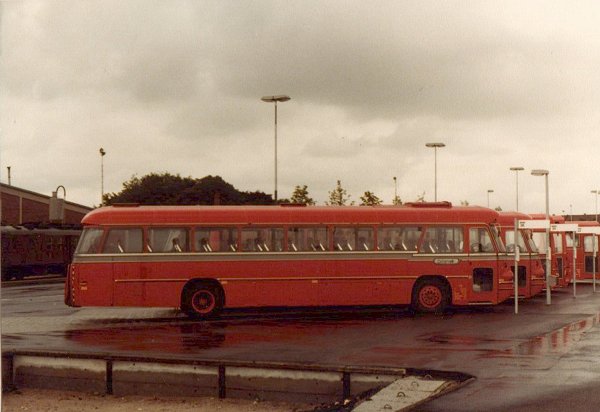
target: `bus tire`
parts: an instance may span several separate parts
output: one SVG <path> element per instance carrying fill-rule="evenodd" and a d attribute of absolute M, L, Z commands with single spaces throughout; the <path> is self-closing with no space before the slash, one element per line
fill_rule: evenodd
<path fill-rule="evenodd" d="M 202 283 L 194 283 L 196 284 L 191 284 L 183 291 L 182 298 L 181 307 L 188 317 L 195 319 L 206 319 L 215 317 L 219 314 L 223 306 L 222 292 L 219 288 L 213 285 Z"/>
<path fill-rule="evenodd" d="M 429 278 L 418 281 L 413 290 L 412 301 L 412 307 L 416 312 L 435 313 L 443 313 L 448 307 L 450 303 L 450 290 L 447 284 L 441 280 L 436 278 Z"/>

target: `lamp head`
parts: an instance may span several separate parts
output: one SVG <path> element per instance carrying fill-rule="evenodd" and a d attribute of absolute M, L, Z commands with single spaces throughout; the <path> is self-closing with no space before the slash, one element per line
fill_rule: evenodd
<path fill-rule="evenodd" d="M 263 96 L 261 99 L 262 101 L 267 102 L 285 102 L 291 100 L 291 98 L 289 96 L 285 95 L 275 95 L 271 96 Z"/>

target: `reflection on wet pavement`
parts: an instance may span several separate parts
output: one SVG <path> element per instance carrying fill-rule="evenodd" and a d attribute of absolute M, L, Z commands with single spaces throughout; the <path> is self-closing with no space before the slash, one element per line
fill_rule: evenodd
<path fill-rule="evenodd" d="M 600 294 L 594 295 L 582 289 L 576 301 L 567 294 L 557 293 L 552 307 L 545 307 L 541 298 L 522 302 L 520 315 L 515 316 L 510 305 L 481 308 L 462 308 L 443 316 L 414 315 L 402 308 L 349 308 L 330 310 L 274 310 L 228 311 L 222 319 L 206 322 L 191 321 L 172 309 L 86 308 L 82 309 L 61 307 L 62 293 L 43 290 L 37 308 L 28 296 L 36 290 L 18 291 L 2 301 L 3 348 L 10 348 L 129 354 L 138 356 L 167 355 L 189 358 L 243 360 L 365 366 L 409 367 L 464 372 L 477 376 L 477 382 L 428 405 L 426 411 L 488 410 L 490 403 L 507 407 L 521 399 L 557 390 L 566 384 L 577 385 L 595 378 L 600 382 L 600 372 L 593 369 L 600 351 L 600 312 Z"/>

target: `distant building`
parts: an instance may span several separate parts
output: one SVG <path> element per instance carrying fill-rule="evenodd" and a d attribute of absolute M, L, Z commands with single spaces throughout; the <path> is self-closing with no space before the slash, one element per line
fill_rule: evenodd
<path fill-rule="evenodd" d="M 51 218 L 51 204 L 56 205 L 56 198 L 34 192 L 2 183 L 0 183 L 0 187 L 1 221 L 2 225 L 43 224 L 52 222 L 68 224 L 79 224 L 81 219 L 93 208 L 64 200 L 58 199 L 59 207 L 61 214 L 61 218 L 57 219 Z"/>

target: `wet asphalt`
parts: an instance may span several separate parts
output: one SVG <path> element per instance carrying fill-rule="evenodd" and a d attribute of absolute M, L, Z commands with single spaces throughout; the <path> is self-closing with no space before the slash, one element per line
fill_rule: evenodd
<path fill-rule="evenodd" d="M 358 308 L 333 308 L 313 310 L 281 310 L 227 311 L 221 319 L 205 322 L 191 321 L 173 309 L 99 308 L 71 308 L 63 305 L 62 284 L 42 285 L 26 285 L 2 288 L 2 348 L 71 351 L 81 353 L 113 353 L 140 356 L 171 356 L 180 358 L 283 362 L 329 365 L 388 366 L 463 372 L 478 377 L 471 384 L 420 407 L 421 411 L 547 411 L 552 410 L 591 411 L 600 410 L 600 292 L 593 293 L 590 285 L 578 285 L 576 299 L 571 289 L 553 291 L 551 305 L 546 305 L 544 294 L 520 303 L 520 314 L 514 315 L 512 302 L 493 307 L 456 309 L 444 315 L 414 315 L 404 307 Z"/>

